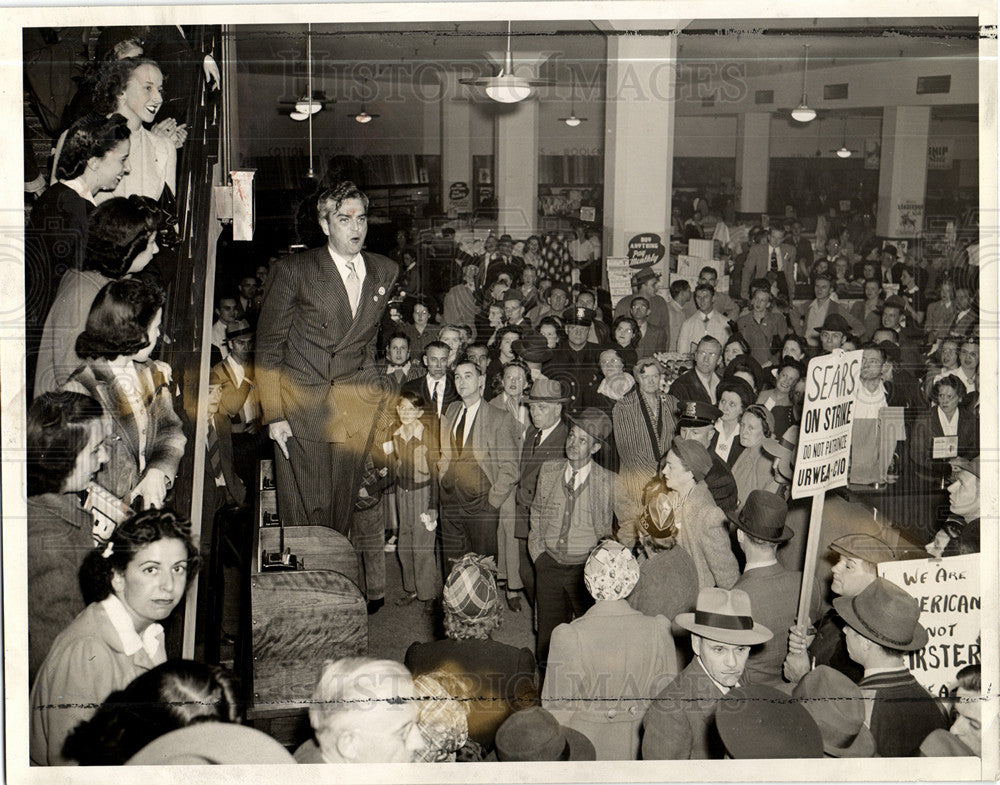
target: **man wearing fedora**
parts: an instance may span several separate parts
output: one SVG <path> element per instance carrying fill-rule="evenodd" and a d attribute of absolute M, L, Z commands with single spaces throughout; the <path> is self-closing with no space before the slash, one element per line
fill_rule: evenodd
<path fill-rule="evenodd" d="M 234 468 L 247 489 L 255 486 L 257 462 L 259 458 L 267 457 L 270 440 L 261 428 L 262 413 L 259 396 L 254 380 L 253 362 L 254 348 L 254 330 L 247 321 L 237 320 L 228 325 L 226 331 L 226 344 L 229 351 L 226 357 L 211 369 L 210 384 L 219 384 L 221 391 L 220 414 L 228 416 L 232 434 Z"/>
<path fill-rule="evenodd" d="M 813 285 L 814 299 L 806 305 L 801 305 L 792 309 L 789 316 L 795 332 L 806 339 L 810 346 L 817 348 L 820 344 L 819 331 L 829 315 L 839 313 L 851 327 L 850 333 L 860 334 L 865 327 L 851 313 L 832 298 L 834 292 L 832 278 L 826 273 L 820 273 L 815 276 Z"/>
<path fill-rule="evenodd" d="M 560 382 L 544 378 L 538 378 L 533 383 L 527 400 L 531 422 L 521 450 L 519 466 L 519 478 L 515 493 L 515 538 L 518 544 L 519 562 L 519 573 L 529 605 L 535 607 L 535 573 L 533 561 L 528 554 L 528 542 L 531 505 L 534 500 L 539 472 L 546 461 L 559 460 L 564 454 L 568 428 L 563 419 L 563 405 L 569 401 Z"/>
<path fill-rule="evenodd" d="M 789 682 L 796 683 L 814 666 L 827 665 L 844 674 L 856 683 L 862 679 L 863 671 L 848 655 L 843 630 L 845 621 L 832 609 L 815 624 L 815 631 L 807 635 L 796 627 L 790 629 L 788 653 L 784 663 L 784 675 Z M 839 557 L 832 570 L 831 592 L 840 597 L 852 598 L 859 594 L 875 580 L 879 563 L 898 560 L 895 551 L 880 539 L 868 534 L 859 533 L 842 536 L 831 543 L 830 548 Z"/>
<path fill-rule="evenodd" d="M 737 541 L 745 556 L 746 566 L 733 588 L 744 590 L 750 598 L 756 620 L 772 630 L 786 630 L 795 623 L 802 576 L 801 572 L 788 570 L 779 564 L 777 557 L 778 547 L 793 537 L 793 531 L 785 524 L 788 508 L 784 500 L 773 493 L 755 489 L 748 496 L 746 503 L 738 515 L 730 515 L 730 519 L 737 528 Z M 747 662 L 747 673 L 753 683 L 777 687 L 782 685 L 782 666 L 786 652 L 785 640 L 773 638 L 752 652 Z M 810 619 L 818 618 L 821 606 L 819 585 L 813 587 Z"/>
<path fill-rule="evenodd" d="M 754 620 L 750 598 L 740 589 L 705 588 L 699 592 L 695 612 L 678 614 L 673 623 L 690 632 L 694 659 L 654 700 L 645 716 L 642 756 L 646 760 L 723 758 L 725 750 L 715 728 L 715 713 L 724 698 L 732 689 L 745 685 L 744 671 L 751 647 L 772 639 L 771 631 Z"/>
<path fill-rule="evenodd" d="M 828 314 L 819 329 L 820 346 L 822 350 L 819 354 L 831 354 L 835 350 L 841 348 L 851 334 L 851 326 L 840 313 L 835 312 Z"/>
<path fill-rule="evenodd" d="M 509 288 L 504 295 L 502 303 L 506 325 L 511 326 L 516 326 L 526 329 L 530 328 L 530 325 L 525 317 L 524 296 L 520 289 L 514 288 Z"/>
<path fill-rule="evenodd" d="M 583 614 L 593 602 L 584 584 L 584 566 L 592 550 L 602 538 L 612 535 L 614 476 L 592 459 L 611 434 L 611 421 L 602 410 L 589 408 L 569 418 L 569 429 L 565 444 L 565 460 L 552 460 L 543 464 L 539 472 L 534 498 L 531 505 L 528 550 L 536 571 L 537 657 L 540 668 L 544 668 L 552 632 L 559 625 Z"/>
<path fill-rule="evenodd" d="M 670 324 L 669 310 L 665 299 L 659 295 L 656 289 L 661 276 L 653 267 L 647 267 L 632 275 L 632 284 L 634 291 L 631 296 L 623 297 L 617 304 L 614 310 L 614 318 L 631 315 L 631 307 L 633 300 L 637 297 L 645 297 L 649 305 L 649 312 L 648 321 L 652 326 L 661 328 L 669 334 Z"/>
<path fill-rule="evenodd" d="M 865 702 L 867 724 L 874 738 L 878 757 L 908 757 L 917 755 L 921 744 L 931 731 L 948 728 L 947 717 L 939 701 L 917 682 L 905 665 L 906 653 L 923 649 L 928 640 L 927 631 L 919 624 L 920 606 L 916 599 L 888 580 L 879 577 L 854 598 L 842 597 L 833 600 L 834 608 L 846 622 L 844 633 L 849 656 L 864 668 L 864 676 L 859 683 Z"/>
<path fill-rule="evenodd" d="M 650 357 L 655 353 L 665 351 L 669 344 L 669 336 L 665 328 L 655 326 L 649 322 L 650 302 L 646 296 L 637 295 L 632 298 L 630 310 L 630 314 L 638 328 L 639 339 L 635 346 L 636 353 L 640 359 Z"/>

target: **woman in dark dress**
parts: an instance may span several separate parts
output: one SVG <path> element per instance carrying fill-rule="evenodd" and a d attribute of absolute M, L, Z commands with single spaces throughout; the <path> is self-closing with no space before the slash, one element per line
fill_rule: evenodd
<path fill-rule="evenodd" d="M 26 377 L 30 388 L 34 379 L 34 370 L 41 330 L 56 294 L 62 273 L 70 269 L 82 269 L 87 242 L 89 217 L 95 206 L 94 195 L 101 191 L 114 189 L 128 169 L 127 161 L 130 150 L 130 133 L 124 117 L 113 115 L 108 119 L 91 117 L 78 121 L 69 129 L 56 172 L 58 180 L 46 190 L 34 205 L 26 227 L 25 250 L 25 296 L 28 364 Z"/>

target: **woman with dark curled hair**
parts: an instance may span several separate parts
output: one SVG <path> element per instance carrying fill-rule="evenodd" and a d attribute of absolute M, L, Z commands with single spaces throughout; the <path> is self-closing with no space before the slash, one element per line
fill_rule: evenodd
<path fill-rule="evenodd" d="M 126 278 L 106 284 L 97 295 L 87 320 L 85 331 L 76 340 L 76 351 L 85 360 L 65 384 L 65 389 L 88 394 L 100 401 L 112 419 L 116 439 L 108 463 L 98 475 L 99 482 L 113 494 L 135 507 L 137 498 L 142 497 L 144 507 L 162 507 L 176 474 L 186 441 L 179 418 L 174 411 L 170 365 L 149 359 L 160 336 L 164 298 L 163 291 L 142 281 Z"/>
<path fill-rule="evenodd" d="M 31 403 L 27 415 L 27 539 L 29 682 L 33 680 L 54 639 L 85 606 L 78 583 L 78 572 L 85 557 L 94 547 L 92 518 L 81 507 L 79 493 L 85 490 L 108 457 L 107 441 L 111 434 L 111 423 L 100 403 L 88 396 L 71 392 L 45 393 Z"/>
<path fill-rule="evenodd" d="M 62 750 L 67 736 L 79 723 L 92 717 L 98 705 L 114 691 L 125 688 L 134 678 L 166 661 L 162 623 L 180 602 L 197 569 L 198 557 L 188 521 L 169 510 L 150 510 L 136 514 L 117 527 L 106 546 L 90 551 L 80 571 L 80 584 L 87 607 L 57 636 L 37 675 L 31 693 L 30 757 L 32 765 L 66 765 Z"/>
<path fill-rule="evenodd" d="M 178 148 L 182 146 L 187 136 L 186 125 L 178 125 L 174 119 L 166 119 L 147 130 L 144 124 L 152 124 L 164 101 L 163 76 L 159 67 L 154 61 L 144 58 L 123 58 L 102 63 L 94 87 L 94 116 L 106 117 L 116 113 L 124 117 L 131 132 L 131 168 L 113 190 L 113 196 L 143 195 L 159 201 L 166 188 L 172 195 L 176 193 L 175 181 Z M 65 148 L 65 143 L 62 137 L 56 145 L 55 166 L 59 167 Z"/>
<path fill-rule="evenodd" d="M 92 213 L 86 251 L 82 269 L 71 269 L 64 275 L 43 327 L 34 382 L 34 396 L 56 389 L 63 384 L 82 362 L 75 350 L 76 337 L 84 330 L 89 311 L 99 290 L 110 281 L 142 272 L 158 252 L 157 233 L 165 226 L 168 216 L 149 198 L 134 196 L 127 198 L 116 198 L 104 203 Z"/>
<path fill-rule="evenodd" d="M 139 675 L 123 689 L 113 692 L 105 699 L 92 718 L 78 725 L 68 737 L 63 748 L 63 757 L 83 765 L 122 765 L 152 741 L 172 731 L 201 722 L 239 722 L 236 676 L 224 668 L 176 658 Z"/>
<path fill-rule="evenodd" d="M 83 269 L 88 238 L 88 222 L 95 205 L 94 195 L 100 192 L 113 190 L 127 171 L 131 136 L 125 120 L 117 114 L 108 118 L 88 117 L 72 125 L 67 133 L 63 155 L 55 172 L 56 180 L 41 196 L 33 207 L 26 226 L 25 249 L 25 293 L 28 366 L 26 379 L 31 383 L 40 332 L 56 294 L 63 271 Z"/>

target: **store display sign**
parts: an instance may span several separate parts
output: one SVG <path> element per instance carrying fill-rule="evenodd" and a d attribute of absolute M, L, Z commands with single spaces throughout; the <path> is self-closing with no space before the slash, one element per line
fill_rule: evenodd
<path fill-rule="evenodd" d="M 614 306 L 623 298 L 632 294 L 631 281 L 632 271 L 629 266 L 629 259 L 625 257 L 608 257 L 605 262 L 607 271 L 609 292 Z"/>
<path fill-rule="evenodd" d="M 468 184 L 463 181 L 457 181 L 450 184 L 448 195 L 450 207 L 459 211 L 469 211 L 471 208 L 471 192 Z"/>
<path fill-rule="evenodd" d="M 666 254 L 666 249 L 659 234 L 651 233 L 643 233 L 633 236 L 628 243 L 628 254 L 629 264 L 634 268 L 651 266 L 660 262 Z"/>

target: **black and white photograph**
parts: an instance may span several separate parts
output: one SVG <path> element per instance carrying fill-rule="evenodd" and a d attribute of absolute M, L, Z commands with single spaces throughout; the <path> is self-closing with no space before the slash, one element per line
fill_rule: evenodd
<path fill-rule="evenodd" d="M 367 3 L 165 6 L 9 7 L 0 37 L 0 126 L 9 142 L 0 203 L 4 764 L 10 783 L 224 781 L 374 782 L 987 781 L 998 779 L 998 343 L 997 6 L 983 2 L 828 7 L 697 2 Z"/>

